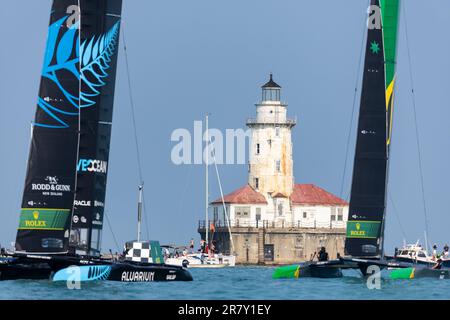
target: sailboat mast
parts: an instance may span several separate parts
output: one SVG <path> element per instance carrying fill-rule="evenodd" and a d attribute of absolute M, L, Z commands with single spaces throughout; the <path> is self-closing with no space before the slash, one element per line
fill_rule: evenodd
<path fill-rule="evenodd" d="M 209 245 L 209 218 L 208 216 L 209 198 L 208 171 L 209 161 L 209 142 L 208 121 L 208 114 L 206 114 L 205 119 L 205 139 L 206 143 L 205 162 L 205 235 L 206 245 L 210 246 Z"/>
<path fill-rule="evenodd" d="M 141 236 L 141 230 L 142 212 L 142 203 L 143 187 L 143 183 L 140 184 L 138 188 L 139 188 L 138 208 L 138 223 L 137 238 L 137 242 L 140 242 Z"/>
<path fill-rule="evenodd" d="M 224 214 L 226 222 L 228 229 L 229 236 L 231 244 L 231 253 L 234 254 L 235 252 L 235 248 L 233 239 L 231 231 L 230 221 L 225 203 L 222 186 L 220 176 L 218 170 L 217 163 L 215 155 L 215 150 L 214 148 L 213 156 L 214 164 L 217 178 L 219 186 L 219 189 L 221 197 Z M 212 143 L 210 139 L 211 145 Z"/>

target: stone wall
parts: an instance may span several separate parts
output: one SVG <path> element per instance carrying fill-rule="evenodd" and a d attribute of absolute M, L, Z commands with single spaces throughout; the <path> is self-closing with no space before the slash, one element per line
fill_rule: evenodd
<path fill-rule="evenodd" d="M 239 264 L 287 264 L 310 260 L 314 253 L 324 246 L 329 254 L 329 258 L 333 259 L 337 257 L 337 253 L 344 256 L 345 233 L 345 229 L 307 228 L 272 228 L 234 227 L 231 229 L 236 255 L 236 262 Z M 228 229 L 224 228 L 217 228 L 213 237 L 222 253 L 230 253 L 231 244 Z M 205 231 L 203 227 L 198 231 L 203 239 L 205 238 Z M 274 247 L 272 252 L 271 244 Z"/>

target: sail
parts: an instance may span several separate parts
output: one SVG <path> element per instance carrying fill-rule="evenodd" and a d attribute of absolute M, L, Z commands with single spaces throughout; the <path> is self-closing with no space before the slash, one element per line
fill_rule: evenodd
<path fill-rule="evenodd" d="M 77 228 L 84 229 L 85 238 L 79 239 L 90 244 L 92 229 L 101 230 L 106 184 L 107 165 L 111 127 L 121 6 L 121 0 L 53 0 L 36 112 L 32 130 L 32 135 L 16 243 L 16 251 L 21 252 L 46 253 L 69 253 L 69 235 L 75 238 Z"/>
<path fill-rule="evenodd" d="M 392 123 L 395 76 L 395 69 L 399 0 L 371 0 L 368 12 L 368 29 L 359 116 L 355 156 L 345 246 L 345 254 L 357 257 L 368 257 L 379 258 L 382 256 L 386 194 L 387 171 Z"/>
<path fill-rule="evenodd" d="M 120 20 L 122 0 L 82 1 L 81 16 L 81 51 L 83 55 L 81 59 L 81 73 L 82 77 L 80 101 L 81 107 L 80 136 L 79 155 L 77 163 L 77 189 L 72 220 L 72 228 L 70 238 L 70 246 L 75 248 L 77 253 L 82 254 L 99 255 L 101 242 L 101 232 L 103 224 L 111 133 L 113 112 L 117 56 L 119 44 Z M 82 15 L 84 10 L 87 15 Z"/>

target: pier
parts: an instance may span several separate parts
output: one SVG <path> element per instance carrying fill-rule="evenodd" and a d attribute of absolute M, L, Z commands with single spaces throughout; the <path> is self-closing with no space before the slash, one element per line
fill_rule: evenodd
<path fill-rule="evenodd" d="M 275 223 L 272 221 L 259 221 L 251 225 L 240 225 L 235 222 L 230 223 L 230 229 L 235 247 L 236 263 L 246 265 L 271 265 L 295 263 L 310 260 L 314 253 L 319 251 L 320 247 L 325 246 L 329 255 L 330 259 L 336 258 L 338 254 L 343 255 L 344 251 L 345 234 L 346 230 L 344 225 L 340 228 L 331 224 L 327 225 L 306 226 L 302 226 L 300 221 L 293 223 Z M 227 225 L 222 221 L 218 221 L 210 224 L 210 236 L 215 242 L 217 249 L 225 254 L 230 254 L 231 246 L 229 232 Z M 205 237 L 205 221 L 199 221 L 198 227 L 198 231 L 203 240 Z"/>

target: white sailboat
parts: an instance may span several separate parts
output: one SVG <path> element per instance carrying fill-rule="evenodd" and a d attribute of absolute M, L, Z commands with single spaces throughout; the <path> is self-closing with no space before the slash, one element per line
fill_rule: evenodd
<path fill-rule="evenodd" d="M 180 255 L 173 257 L 168 257 L 165 262 L 168 264 L 181 266 L 186 265 L 191 268 L 211 268 L 234 267 L 236 262 L 236 256 L 232 254 L 228 255 L 212 252 L 209 249 L 208 252 L 194 253 L 188 254 L 187 251 Z M 209 180 L 209 156 L 211 153 L 209 146 L 212 142 L 209 136 L 209 117 L 206 113 L 205 120 L 205 125 L 206 129 L 205 134 L 205 140 L 210 143 L 205 144 L 207 149 L 205 160 L 205 237 L 206 246 L 211 249 L 209 234 Z M 229 221 L 228 214 L 225 206 L 223 193 L 214 150 L 212 154 L 214 160 L 214 164 L 217 177 L 226 220 L 228 223 Z M 235 252 L 233 239 L 229 223 L 227 224 L 232 250 L 232 252 Z"/>

